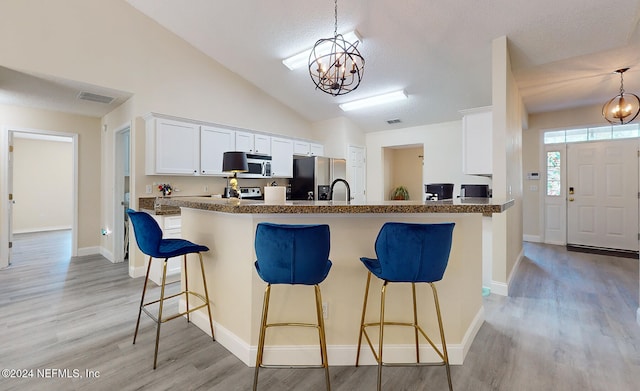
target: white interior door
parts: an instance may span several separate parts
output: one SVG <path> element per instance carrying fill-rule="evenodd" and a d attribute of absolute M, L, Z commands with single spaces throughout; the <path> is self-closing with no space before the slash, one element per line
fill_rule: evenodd
<path fill-rule="evenodd" d="M 366 200 L 365 188 L 366 184 L 365 180 L 366 176 L 365 155 L 365 148 L 350 145 L 348 148 L 348 180 L 351 186 L 351 194 L 354 202 L 358 203 L 367 201 Z"/>
<path fill-rule="evenodd" d="M 130 196 L 130 163 L 129 159 L 130 153 L 130 128 L 129 125 L 114 132 L 115 139 L 114 144 L 114 222 L 113 230 L 114 240 L 113 262 L 123 262 L 128 253 L 128 222 L 126 216 L 126 210 L 129 206 Z"/>
<path fill-rule="evenodd" d="M 544 174 L 545 182 L 540 181 L 543 188 L 539 190 L 544 193 L 544 242 L 549 244 L 562 245 L 566 245 L 566 204 L 567 200 L 566 193 L 566 144 L 550 144 L 545 146 L 545 152 L 544 163 L 545 161 Z"/>
<path fill-rule="evenodd" d="M 13 132 L 9 130 L 8 135 L 8 145 L 9 147 L 8 152 L 7 179 L 7 190 L 9 195 L 8 208 L 8 255 L 7 259 L 8 265 L 12 265 L 11 264 L 13 241 L 13 206 L 15 202 L 13 198 L 13 168 L 14 164 L 13 141 Z"/>
<path fill-rule="evenodd" d="M 638 251 L 638 155 L 637 140 L 621 140 L 571 144 L 567 145 L 567 244 L 572 245 Z"/>

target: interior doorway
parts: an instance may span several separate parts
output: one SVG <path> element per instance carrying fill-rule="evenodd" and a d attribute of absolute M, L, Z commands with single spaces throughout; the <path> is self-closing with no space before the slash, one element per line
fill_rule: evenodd
<path fill-rule="evenodd" d="M 114 226 L 113 230 L 114 236 L 114 253 L 113 251 L 114 262 L 122 262 L 128 259 L 129 252 L 128 217 L 125 211 L 129 208 L 130 202 L 130 154 L 131 136 L 130 125 L 125 125 L 114 132 L 114 188 L 115 190 L 113 211 L 114 209 Z"/>
<path fill-rule="evenodd" d="M 77 227 L 78 223 L 77 192 L 77 161 L 78 157 L 77 134 L 42 130 L 9 128 L 5 139 L 9 140 L 11 155 L 3 158 L 2 170 L 3 184 L 0 196 L 5 200 L 11 200 L 8 204 L 3 203 L 3 215 L 8 217 L 3 221 L 0 253 L 3 253 L 0 268 L 10 266 L 14 232 L 23 233 L 62 230 L 70 231 L 71 243 L 69 253 L 73 256 L 77 256 Z"/>

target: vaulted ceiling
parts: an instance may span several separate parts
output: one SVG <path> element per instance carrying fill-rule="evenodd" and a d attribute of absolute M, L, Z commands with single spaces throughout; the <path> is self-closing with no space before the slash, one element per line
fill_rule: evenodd
<path fill-rule="evenodd" d="M 491 40 L 501 36 L 508 36 L 512 67 L 528 111 L 532 113 L 602 103 L 618 93 L 619 77 L 611 72 L 622 67 L 632 67 L 625 77 L 626 91 L 640 93 L 640 0 L 611 0 L 604 3 L 598 0 L 508 0 L 454 1 L 338 0 L 338 33 L 357 29 L 364 40 L 359 47 L 366 61 L 363 81 L 357 90 L 339 97 L 333 97 L 315 89 L 306 68 L 291 71 L 282 65 L 281 59 L 311 47 L 318 39 L 332 36 L 334 27 L 334 2 L 329 0 L 305 1 L 288 0 L 268 1 L 259 0 L 231 1 L 190 0 L 187 4 L 180 0 L 126 0 L 132 5 L 194 46 L 312 121 L 345 115 L 366 131 L 441 122 L 460 118 L 459 110 L 491 104 Z M 408 101 L 344 114 L 338 107 L 339 103 L 391 91 L 403 88 L 409 95 Z M 402 123 L 391 126 L 385 120 L 399 117 Z"/>
<path fill-rule="evenodd" d="M 306 67 L 291 72 L 281 63 L 282 59 L 311 47 L 319 39 L 333 36 L 334 25 L 334 1 L 262 0 L 225 1 L 201 0 L 125 0 L 134 7 L 131 12 L 142 12 L 192 45 L 311 121 L 345 116 L 365 131 L 392 129 L 460 119 L 460 110 L 491 104 L 491 74 L 492 40 L 502 36 L 508 37 L 512 69 L 528 112 L 535 113 L 603 103 L 618 93 L 620 77 L 612 72 L 621 67 L 631 67 L 625 75 L 625 91 L 640 94 L 640 0 L 610 0 L 605 3 L 598 0 L 458 0 L 444 1 L 422 0 L 338 0 L 338 33 L 356 29 L 363 38 L 359 48 L 366 61 L 363 81 L 358 89 L 346 95 L 334 97 L 315 89 Z M 341 103 L 403 88 L 409 96 L 408 101 L 344 113 L 337 106 Z M 79 90 L 83 86 L 65 85 L 63 81 L 47 80 L 55 86 Z M 386 120 L 399 118 L 402 123 L 389 125 Z M 0 78 L 7 78 L 8 69 L 0 69 Z M 28 95 L 37 96 L 32 90 Z"/>

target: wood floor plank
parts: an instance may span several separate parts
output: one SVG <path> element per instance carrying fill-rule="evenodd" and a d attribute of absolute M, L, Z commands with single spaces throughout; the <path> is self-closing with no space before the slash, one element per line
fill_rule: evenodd
<path fill-rule="evenodd" d="M 152 370 L 155 324 L 143 316 L 138 341 L 133 346 L 132 339 L 143 280 L 128 278 L 128 264 L 113 264 L 99 256 L 70 258 L 70 231 L 57 232 L 15 235 L 13 265 L 0 273 L 0 368 L 27 369 L 73 369 L 99 371 L 99 378 L 62 378 L 0 379 L 0 390 L 211 390 L 230 391 L 251 389 L 253 371 L 196 327 L 181 319 L 163 324 L 157 370 Z M 640 389 L 640 329 L 635 318 L 638 302 L 638 260 L 591 254 L 568 252 L 563 247 L 526 243 L 525 257 L 511 284 L 511 297 L 490 296 L 485 299 L 486 322 L 481 328 L 462 366 L 452 366 L 453 389 L 474 391 L 553 390 L 634 391 Z M 384 390 L 446 390 L 447 382 L 443 367 L 390 368 L 383 370 Z M 260 372 L 260 391 L 324 390 L 323 370 L 265 369 Z M 375 390 L 376 367 L 330 367 L 332 390 Z"/>

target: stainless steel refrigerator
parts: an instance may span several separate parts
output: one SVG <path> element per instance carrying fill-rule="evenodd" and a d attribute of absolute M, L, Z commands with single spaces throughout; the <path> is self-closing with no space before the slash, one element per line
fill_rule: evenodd
<path fill-rule="evenodd" d="M 293 162 L 293 177 L 290 181 L 291 187 L 291 200 L 327 200 L 330 198 L 329 191 L 331 183 L 336 179 L 340 178 L 346 180 L 346 160 L 333 158 L 319 157 L 306 157 L 302 158 L 295 158 Z M 337 183 L 334 188 L 333 200 L 346 201 L 347 194 L 346 187 L 343 183 Z"/>

